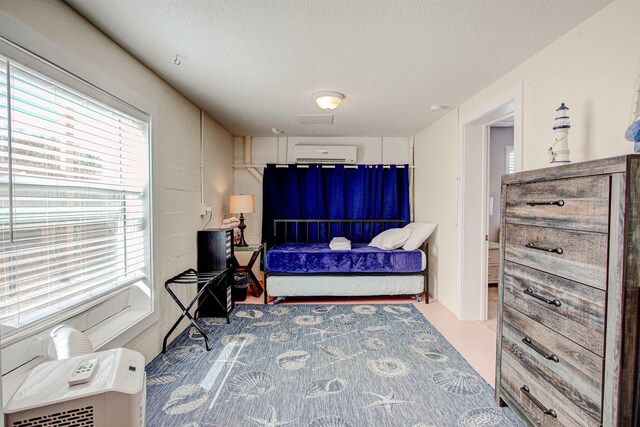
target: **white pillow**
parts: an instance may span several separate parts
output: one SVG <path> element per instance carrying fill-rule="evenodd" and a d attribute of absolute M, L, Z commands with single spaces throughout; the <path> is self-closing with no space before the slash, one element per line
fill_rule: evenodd
<path fill-rule="evenodd" d="M 406 225 L 403 229 L 412 231 L 411 232 L 410 236 L 402 246 L 404 250 L 414 250 L 419 249 L 422 245 L 428 238 L 436 228 L 437 224 L 433 223 L 418 223 L 414 222 Z"/>
<path fill-rule="evenodd" d="M 386 230 L 374 237 L 369 246 L 377 247 L 381 249 L 390 250 L 400 248 L 407 240 L 411 235 L 411 230 L 404 228 L 394 228 Z"/>

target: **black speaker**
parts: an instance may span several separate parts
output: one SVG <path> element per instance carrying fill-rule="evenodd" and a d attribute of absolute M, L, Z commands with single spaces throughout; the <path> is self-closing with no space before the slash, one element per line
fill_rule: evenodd
<path fill-rule="evenodd" d="M 233 271 L 233 261 L 234 257 L 233 246 L 233 229 L 211 229 L 207 230 L 202 230 L 197 232 L 197 268 L 198 272 L 205 272 L 220 271 L 229 269 L 225 280 L 212 290 L 229 314 L 234 307 L 232 296 Z M 198 302 L 198 315 L 201 317 L 225 317 L 225 310 L 216 303 L 214 299 L 210 296 L 204 301 L 204 294 Z"/>
<path fill-rule="evenodd" d="M 233 248 L 233 229 L 211 229 L 207 230 L 202 230 L 197 232 L 197 271 L 202 272 L 220 271 L 231 267 L 234 255 Z"/>

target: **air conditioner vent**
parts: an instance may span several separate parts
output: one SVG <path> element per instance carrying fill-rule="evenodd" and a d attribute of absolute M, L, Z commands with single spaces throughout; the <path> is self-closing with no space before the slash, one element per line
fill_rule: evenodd
<path fill-rule="evenodd" d="M 320 124 L 329 125 L 333 124 L 334 116 L 333 114 L 298 114 L 299 124 Z"/>
<path fill-rule="evenodd" d="M 309 163 L 346 163 L 346 159 L 344 158 L 297 158 L 296 163 L 306 164 Z"/>
<path fill-rule="evenodd" d="M 346 163 L 351 164 L 356 163 L 357 151 L 357 146 L 351 146 L 342 145 L 330 146 L 301 145 L 296 145 L 293 150 L 294 162 L 297 163 L 307 164 L 312 163 L 336 163 L 334 164 Z"/>
<path fill-rule="evenodd" d="M 57 412 L 51 414 L 15 421 L 12 423 L 12 427 L 49 427 L 53 426 L 76 427 L 94 427 L 94 407 L 90 406 L 84 407 Z"/>

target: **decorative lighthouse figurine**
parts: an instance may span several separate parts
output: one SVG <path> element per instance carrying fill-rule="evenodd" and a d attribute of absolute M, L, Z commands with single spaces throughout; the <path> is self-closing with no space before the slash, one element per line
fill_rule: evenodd
<path fill-rule="evenodd" d="M 555 119 L 553 129 L 555 136 L 555 142 L 552 147 L 549 148 L 549 162 L 552 164 L 559 164 L 570 163 L 570 152 L 568 142 L 568 134 L 570 127 L 570 123 L 568 113 L 569 109 L 563 102 L 557 110 L 558 115 Z"/>

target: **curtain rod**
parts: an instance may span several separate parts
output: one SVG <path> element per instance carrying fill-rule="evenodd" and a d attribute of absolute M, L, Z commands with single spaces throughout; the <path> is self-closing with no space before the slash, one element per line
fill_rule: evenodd
<path fill-rule="evenodd" d="M 264 168 L 267 166 L 265 165 L 241 164 L 233 164 L 231 168 L 239 168 L 237 169 L 246 168 Z M 374 167 L 378 165 L 344 165 L 345 168 L 355 169 L 361 166 Z M 276 168 L 285 168 L 291 166 L 290 164 L 275 164 Z M 310 166 L 307 164 L 295 164 L 296 167 L 301 168 L 307 168 Z M 321 165 L 322 168 L 335 168 L 335 165 Z M 383 168 L 390 168 L 391 165 L 383 165 Z M 404 165 L 396 165 L 397 168 L 404 168 Z M 415 166 L 411 165 L 410 164 L 409 168 L 414 170 Z"/>

